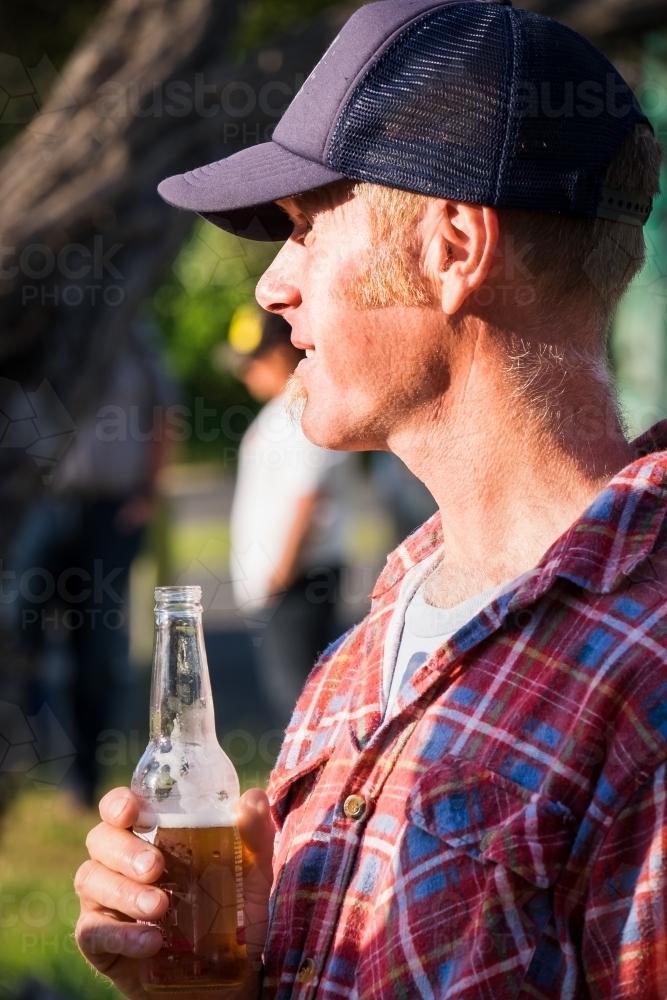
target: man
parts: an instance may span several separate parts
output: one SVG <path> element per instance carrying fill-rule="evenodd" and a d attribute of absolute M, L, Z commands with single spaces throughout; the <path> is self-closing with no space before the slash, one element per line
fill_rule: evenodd
<path fill-rule="evenodd" d="M 49 490 L 28 510 L 15 544 L 18 579 L 38 567 L 58 583 L 54 593 L 33 594 L 23 586 L 16 613 L 18 640 L 34 662 L 31 698 L 39 706 L 46 700 L 73 729 L 78 758 L 67 782 L 75 800 L 92 808 L 104 770 L 99 757 L 101 735 L 111 727 L 123 727 L 133 680 L 129 654 L 128 592 L 130 568 L 141 547 L 155 503 L 157 479 L 166 458 L 169 443 L 164 434 L 163 413 L 178 397 L 178 389 L 163 360 L 155 332 L 149 325 L 135 324 L 125 346 L 109 369 L 107 383 L 93 410 L 80 419 L 76 435 L 55 470 Z M 72 669 L 53 669 L 54 648 Z"/>
<path fill-rule="evenodd" d="M 427 484 L 441 511 L 393 553 L 375 588 L 370 616 L 322 657 L 300 698 L 269 788 L 270 813 L 278 831 L 263 976 L 267 994 L 281 998 L 630 998 L 661 1000 L 667 995 L 665 768 L 667 753 L 665 580 L 667 428 L 661 425 L 632 445 L 623 436 L 604 357 L 611 310 L 643 260 L 642 224 L 658 186 L 660 149 L 622 78 L 590 44 L 555 22 L 498 3 L 386 0 L 357 11 L 298 95 L 268 144 L 163 185 L 164 197 L 239 227 L 257 218 L 275 236 L 273 197 L 293 218 L 293 233 L 257 288 L 259 302 L 291 323 L 293 344 L 307 351 L 294 391 L 306 436 L 324 447 L 391 449 Z M 77 937 L 86 956 L 130 995 L 138 996 L 134 958 L 158 949 L 160 940 L 122 920 L 140 915 L 136 900 L 162 864 L 154 851 L 143 879 L 128 863 L 141 849 L 126 830 L 138 807 L 124 790 L 102 802 L 103 823 L 91 836 L 91 860 L 78 877 L 83 909 Z M 240 822 L 266 871 L 266 803 L 256 791 L 245 800 Z M 403 654 L 403 633 L 412 648 L 427 606 L 441 643 L 423 635 L 426 661 L 415 667 Z M 257 880 L 250 903 L 258 939 L 263 911 Z M 252 972 L 241 995 L 257 997 L 259 972 Z M 157 894 L 145 912 L 156 919 L 167 905 Z"/>
<path fill-rule="evenodd" d="M 334 617 L 342 557 L 342 509 L 340 496 L 345 487 L 345 453 L 328 451 L 312 444 L 285 412 L 284 397 L 286 383 L 305 354 L 291 345 L 289 324 L 278 314 L 264 314 L 263 320 L 244 309 L 230 326 L 231 366 L 255 399 L 266 404 L 248 430 L 240 447 L 236 487 L 231 515 L 231 562 L 236 602 L 245 621 L 258 627 L 256 651 L 261 683 L 277 722 L 284 729 L 314 662 L 333 637 Z"/>

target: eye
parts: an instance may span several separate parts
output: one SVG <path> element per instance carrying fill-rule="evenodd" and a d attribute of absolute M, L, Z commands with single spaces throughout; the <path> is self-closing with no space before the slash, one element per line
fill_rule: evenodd
<path fill-rule="evenodd" d="M 305 241 L 313 229 L 313 221 L 301 213 L 299 216 L 294 219 L 294 229 L 292 235 L 292 239 L 302 243 Z"/>

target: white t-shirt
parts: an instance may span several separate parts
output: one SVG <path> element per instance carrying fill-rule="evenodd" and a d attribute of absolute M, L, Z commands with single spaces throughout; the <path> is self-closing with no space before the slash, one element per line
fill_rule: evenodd
<path fill-rule="evenodd" d="M 269 594 L 269 583 L 281 559 L 288 534 L 292 526 L 297 500 L 314 493 L 321 494 L 300 557 L 300 572 L 314 567 L 340 565 L 342 558 L 342 506 L 336 496 L 344 491 L 339 484 L 346 476 L 342 469 L 348 454 L 323 449 L 311 443 L 287 415 L 282 394 L 268 403 L 249 427 L 240 446 L 236 487 L 231 514 L 231 553 L 230 566 L 236 603 L 240 608 L 261 604 Z"/>
<path fill-rule="evenodd" d="M 454 634 L 465 625 L 509 586 L 508 582 L 478 594 L 451 608 L 445 609 L 433 607 L 425 601 L 423 593 L 425 584 L 423 582 L 404 610 L 398 606 L 393 614 L 404 614 L 404 621 L 386 702 L 385 716 L 389 718 L 393 714 L 398 693 L 420 666 Z"/>

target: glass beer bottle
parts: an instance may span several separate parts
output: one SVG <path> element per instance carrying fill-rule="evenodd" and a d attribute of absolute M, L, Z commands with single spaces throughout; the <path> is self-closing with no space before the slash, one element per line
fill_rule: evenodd
<path fill-rule="evenodd" d="M 159 847 L 165 857 L 165 869 L 157 885 L 169 895 L 170 907 L 159 923 L 163 936 L 163 947 L 154 957 L 141 961 L 141 982 L 148 993 L 214 990 L 239 984 L 244 979 L 246 962 L 243 927 L 242 847 L 235 821 L 235 808 L 239 795 L 239 781 L 232 763 L 217 742 L 202 625 L 201 590 L 200 586 L 156 588 L 156 626 L 151 697 L 150 740 L 133 776 L 132 789 L 143 801 L 135 833 Z"/>

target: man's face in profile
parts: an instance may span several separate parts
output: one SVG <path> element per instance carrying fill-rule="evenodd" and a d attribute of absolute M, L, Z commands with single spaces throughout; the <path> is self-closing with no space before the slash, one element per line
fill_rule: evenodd
<path fill-rule="evenodd" d="M 356 289 L 379 255 L 369 210 L 363 200 L 344 192 L 318 207 L 304 208 L 296 199 L 281 203 L 295 221 L 295 230 L 257 286 L 257 299 L 264 308 L 280 311 L 292 328 L 292 342 L 308 354 L 299 364 L 287 396 L 297 410 L 306 399 L 301 425 L 310 440 L 323 447 L 344 450 L 385 449 L 392 430 L 407 415 L 442 392 L 442 372 L 436 362 L 440 354 L 444 316 L 437 305 L 360 307 Z M 391 253 L 391 246 L 379 250 Z"/>

